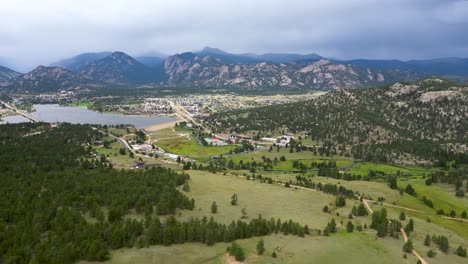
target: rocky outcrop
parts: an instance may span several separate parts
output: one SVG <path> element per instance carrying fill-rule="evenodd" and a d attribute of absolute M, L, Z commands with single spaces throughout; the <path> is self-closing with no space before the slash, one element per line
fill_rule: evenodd
<path fill-rule="evenodd" d="M 51 67 L 39 66 L 32 71 L 26 74 L 20 76 L 14 81 L 16 82 L 12 85 L 19 90 L 33 91 L 37 92 L 41 92 L 62 90 L 79 89 L 81 86 L 83 81 L 80 76 L 76 74 L 69 70 L 58 67 Z"/>
<path fill-rule="evenodd" d="M 219 59 L 208 56 L 203 57 L 192 53 L 184 53 L 171 56 L 166 59 L 164 66 L 164 70 L 168 77 L 166 83 L 172 85 L 182 84 L 184 85 L 207 86 L 240 86 L 248 88 L 265 87 L 299 87 L 315 89 L 328 90 L 343 88 L 359 88 L 377 85 L 382 85 L 397 80 L 409 80 L 416 77 L 406 73 L 365 69 L 352 65 L 338 64 L 334 63 L 329 60 L 322 59 L 304 66 L 302 63 L 269 63 L 265 62 L 245 64 L 232 64 L 226 63 Z"/>

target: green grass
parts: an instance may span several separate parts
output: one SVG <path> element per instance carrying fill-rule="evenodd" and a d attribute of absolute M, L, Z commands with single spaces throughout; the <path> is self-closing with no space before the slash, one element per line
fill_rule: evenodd
<path fill-rule="evenodd" d="M 167 152 L 190 157 L 190 158 L 197 159 L 205 160 L 212 156 L 227 154 L 236 147 L 234 146 L 219 146 L 221 147 L 213 146 L 214 147 L 207 146 L 207 147 L 198 145 L 192 134 L 190 130 L 178 129 L 174 129 L 170 128 L 162 131 L 151 134 L 154 144 L 163 149 Z"/>
<path fill-rule="evenodd" d="M 81 102 L 73 102 L 69 104 L 71 106 L 84 107 L 88 108 L 86 107 L 92 106 L 93 103 L 89 101 L 85 101 Z"/>
<path fill-rule="evenodd" d="M 466 258 L 462 258 L 454 254 L 454 250 L 461 244 L 465 247 L 468 247 L 467 233 L 468 229 L 468 225 L 434 216 L 429 216 L 431 219 L 431 223 L 427 222 L 423 216 L 406 211 L 407 219 L 401 222 L 405 226 L 411 217 L 414 221 L 414 231 L 409 236 L 413 241 L 414 246 L 417 251 L 421 255 L 430 263 L 466 263 Z M 449 240 L 450 249 L 449 250 L 449 254 L 444 254 L 437 249 L 437 246 L 432 243 L 431 247 L 424 246 L 424 239 L 427 234 L 431 235 L 445 235 Z M 389 218 L 398 218 L 401 211 L 400 209 L 386 207 Z M 425 255 L 430 248 L 438 253 L 437 254 L 436 258 L 429 258 Z M 454 225 L 459 226 L 459 228 L 451 229 L 444 228 L 442 225 Z M 382 206 L 378 205 L 370 204 L 373 209 L 378 209 Z M 459 233 L 464 231 L 464 233 Z"/>
<path fill-rule="evenodd" d="M 137 130 L 133 127 L 129 127 L 127 131 L 127 128 L 119 128 L 109 127 L 108 129 L 109 133 L 112 133 L 120 137 L 121 137 L 130 133 L 135 133 L 136 131 Z"/>
<path fill-rule="evenodd" d="M 290 171 L 294 171 L 298 170 L 292 167 L 293 162 L 297 160 L 309 167 L 312 162 L 335 161 L 338 168 L 343 168 L 351 165 L 355 161 L 351 158 L 339 156 L 327 157 L 315 155 L 314 156 L 313 152 L 306 151 L 289 153 L 289 149 L 281 148 L 280 151 L 274 150 L 270 152 L 268 151 L 260 151 L 245 153 L 237 155 L 227 158 L 227 160 L 231 160 L 235 163 L 238 164 L 241 160 L 245 163 L 254 161 L 258 163 L 263 161 L 262 158 L 264 156 L 273 160 L 277 158 L 279 163 L 275 166 L 273 166 L 273 170 Z M 286 161 L 279 161 L 282 156 L 285 156 Z"/>
<path fill-rule="evenodd" d="M 214 174 L 201 171 L 187 171 L 191 177 L 190 183 L 191 190 L 186 194 L 196 200 L 194 211 L 180 210 L 176 213 L 176 217 L 183 220 L 193 217 L 213 216 L 217 222 L 228 223 L 241 217 L 240 208 L 246 208 L 249 219 L 261 214 L 265 218 L 278 217 L 284 220 L 290 219 L 308 225 L 311 229 L 318 228 L 322 229 L 332 217 L 337 221 L 339 233 L 329 237 L 311 236 L 300 238 L 295 236 L 271 235 L 264 237 L 266 252 L 262 257 L 255 254 L 255 246 L 259 238 L 252 238 L 237 241 L 245 250 L 247 258 L 245 263 L 398 263 L 416 263 L 416 258 L 410 254 L 404 260 L 402 251 L 403 239 L 389 238 L 377 239 L 373 230 L 350 234 L 344 232 L 348 214 L 356 201 L 347 200 L 347 206 L 337 209 L 331 206 L 333 212 L 329 214 L 322 212 L 323 205 L 334 203 L 334 196 L 312 191 L 294 189 L 247 180 L 230 175 Z M 153 246 L 141 249 L 129 248 L 112 251 L 110 263 L 226 263 L 225 249 L 230 244 L 218 243 L 211 247 L 198 243 L 187 243 L 182 245 L 165 246 Z M 429 259 L 429 263 L 464 263 L 465 259 L 453 255 L 453 249 L 460 244 L 468 246 L 462 229 L 468 230 L 467 225 L 441 218 L 432 214 L 428 215 L 406 212 L 408 218 L 413 217 L 415 221 L 415 231 L 411 236 L 419 253 L 425 256 L 428 249 L 422 245 L 425 234 L 446 234 L 449 238 L 452 252 L 448 255 L 438 252 L 436 259 Z M 406 195 L 402 197 L 383 183 L 358 181 L 348 182 L 340 181 L 345 185 L 377 196 L 381 195 L 419 202 L 416 198 Z M 369 225 L 370 221 L 370 217 L 355 217 L 352 222 Z M 234 192 L 239 195 L 239 204 L 235 206 L 230 205 L 230 197 Z M 390 218 L 397 218 L 401 210 L 387 207 Z M 213 201 L 217 202 L 218 214 L 211 214 L 210 207 Z M 323 183 L 337 181 L 323 177 L 312 178 Z M 126 217 L 141 219 L 140 215 L 134 213 Z M 277 254 L 276 260 L 270 256 L 274 249 Z M 432 224 L 425 221 L 427 216 L 432 218 Z M 454 225 L 454 228 L 444 228 L 448 225 Z M 375 209 L 381 206 L 370 204 Z M 340 212 L 340 216 L 336 216 L 336 212 Z"/>
<path fill-rule="evenodd" d="M 457 214 L 459 218 L 462 211 L 468 211 L 468 197 L 459 197 L 455 196 L 455 189 L 453 185 L 449 184 L 444 184 L 440 183 L 429 186 L 425 185 L 425 179 L 411 179 L 406 182 L 412 185 L 416 192 L 419 198 L 425 196 L 433 202 L 435 209 L 443 209 L 447 213 L 454 209 Z M 465 184 L 462 185 L 465 186 Z"/>
<path fill-rule="evenodd" d="M 428 173 L 434 170 L 433 168 L 428 168 L 416 166 L 398 166 L 394 165 L 377 163 L 368 162 L 359 163 L 355 168 L 353 168 L 348 171 L 349 173 L 359 175 L 363 175 L 361 176 L 367 175 L 370 170 L 378 171 L 382 171 L 388 174 L 396 174 L 399 172 L 406 175 L 421 175 L 424 173 Z"/>
<path fill-rule="evenodd" d="M 341 233 L 328 237 L 311 237 L 301 238 L 293 236 L 273 235 L 263 237 L 266 250 L 263 255 L 257 255 L 255 251 L 256 242 L 261 238 L 242 239 L 236 242 L 244 249 L 246 256 L 246 263 L 326 263 L 337 264 L 346 263 L 350 264 L 375 263 L 416 263 L 416 259 L 410 254 L 406 260 L 402 258 L 401 241 L 387 238 L 375 240 L 372 232 L 363 232 L 361 233 Z M 133 248 L 116 250 L 111 252 L 111 259 L 108 263 L 118 264 L 131 263 L 202 263 L 211 264 L 226 263 L 226 248 L 231 244 L 225 243 L 218 243 L 210 247 L 197 243 L 189 243 L 181 245 L 175 245 L 168 247 L 156 246 L 140 249 Z M 277 253 L 277 258 L 270 257 L 273 251 Z"/>
<path fill-rule="evenodd" d="M 189 171 L 191 178 L 190 183 L 191 191 L 185 194 L 195 199 L 196 203 L 196 208 L 192 211 L 183 211 L 180 216 L 185 219 L 192 217 L 212 216 L 218 221 L 225 223 L 229 223 L 233 220 L 240 219 L 241 213 L 241 208 L 246 208 L 249 218 L 256 218 L 259 214 L 268 219 L 273 217 L 285 220 L 291 219 L 300 223 L 309 225 L 309 227 L 322 229 L 331 218 L 330 215 L 322 212 L 323 206 L 334 202 L 334 196 L 312 191 L 295 190 L 291 188 L 287 188 L 277 185 L 262 183 L 258 181 L 251 181 L 233 176 L 224 176 L 220 174 L 214 174 L 201 171 Z M 239 204 L 235 206 L 230 205 L 230 198 L 235 192 L 239 198 Z M 218 208 L 218 214 L 211 214 L 210 207 L 213 201 L 216 201 Z M 343 215 L 347 215 L 351 207 L 346 207 L 339 210 Z"/>

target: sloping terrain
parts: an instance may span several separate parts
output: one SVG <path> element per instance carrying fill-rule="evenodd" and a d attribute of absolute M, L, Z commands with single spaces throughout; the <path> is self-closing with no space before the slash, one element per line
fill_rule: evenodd
<path fill-rule="evenodd" d="M 153 70 L 139 62 L 130 56 L 122 52 L 115 52 L 110 55 L 102 59 L 95 61 L 89 63 L 79 69 L 79 73 L 85 78 L 111 84 L 143 83 L 149 83 L 157 80 L 157 76 Z"/>
<path fill-rule="evenodd" d="M 299 63 L 269 63 L 265 62 L 245 64 L 229 64 L 218 58 L 207 56 L 203 57 L 192 53 L 184 53 L 168 57 L 164 65 L 165 72 L 168 76 L 167 84 L 180 84 L 202 86 L 241 86 L 249 88 L 262 87 L 300 87 L 321 90 L 329 90 L 341 88 L 359 88 L 390 83 L 399 80 L 406 80 L 413 79 L 418 75 L 397 71 L 378 71 L 357 67 L 352 65 L 336 64 L 328 60 L 323 59 L 309 64 Z"/>
<path fill-rule="evenodd" d="M 443 160 L 449 156 L 453 159 L 466 159 L 468 131 L 468 88 L 441 79 L 428 79 L 404 84 L 398 83 L 382 88 L 375 88 L 363 90 L 340 90 L 329 93 L 311 101 L 289 104 L 270 106 L 255 109 L 218 113 L 205 120 L 216 132 L 224 131 L 268 135 L 275 132 L 278 127 L 294 133 L 304 131 L 314 139 L 352 146 L 355 157 L 381 161 L 396 160 L 407 154 L 430 160 Z"/>

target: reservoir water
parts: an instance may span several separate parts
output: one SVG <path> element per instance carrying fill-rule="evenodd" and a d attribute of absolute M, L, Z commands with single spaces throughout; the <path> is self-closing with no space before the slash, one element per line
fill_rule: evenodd
<path fill-rule="evenodd" d="M 152 125 L 160 124 L 168 122 L 175 121 L 176 117 L 162 116 L 129 116 L 117 114 L 103 113 L 95 112 L 83 107 L 67 106 L 61 106 L 57 104 L 47 104 L 45 105 L 33 105 L 36 111 L 31 113 L 32 116 L 42 121 L 51 123 L 60 122 L 66 122 L 76 124 L 94 124 L 109 125 L 130 124 L 138 128 L 143 128 Z M 15 123 L 28 122 L 30 121 L 21 116 L 11 116 L 3 118 L 0 124 L 9 123 Z"/>

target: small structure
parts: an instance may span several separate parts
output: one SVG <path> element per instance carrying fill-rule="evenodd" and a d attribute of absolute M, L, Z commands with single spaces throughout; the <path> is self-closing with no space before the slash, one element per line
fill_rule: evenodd
<path fill-rule="evenodd" d="M 152 146 L 152 145 L 145 143 L 143 144 L 136 144 L 132 145 L 132 148 L 135 150 L 148 151 L 153 149 Z"/>
<path fill-rule="evenodd" d="M 165 153 L 164 156 L 166 158 L 168 158 L 176 160 L 179 158 L 179 155 L 174 154 L 170 153 Z"/>

